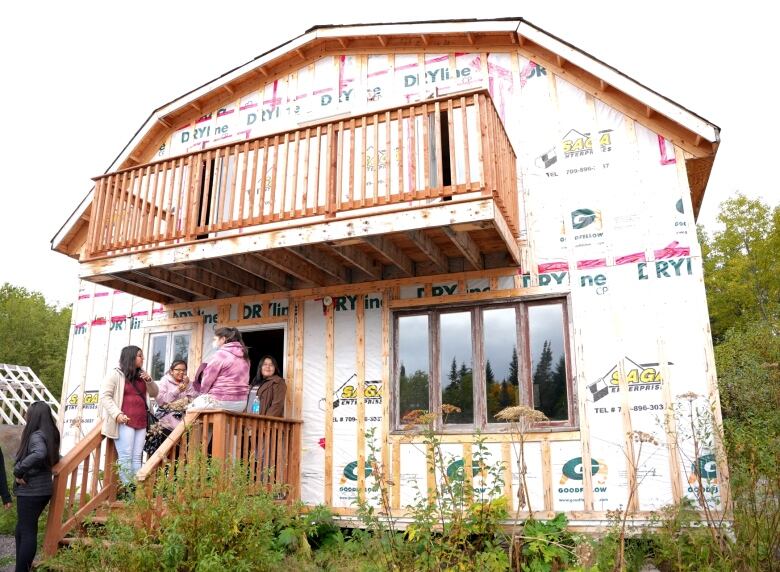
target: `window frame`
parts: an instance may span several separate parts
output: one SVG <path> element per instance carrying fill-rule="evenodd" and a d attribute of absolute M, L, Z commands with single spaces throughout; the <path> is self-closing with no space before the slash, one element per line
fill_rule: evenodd
<path fill-rule="evenodd" d="M 428 318 L 429 405 L 433 411 L 440 411 L 442 392 L 440 354 L 441 343 L 440 316 L 447 313 L 470 312 L 472 327 L 471 335 L 474 421 L 470 424 L 443 423 L 440 414 L 434 423 L 434 430 L 439 433 L 452 434 L 472 434 L 477 431 L 488 433 L 510 433 L 511 429 L 508 423 L 491 422 L 487 417 L 487 397 L 485 377 L 484 340 L 484 311 L 503 308 L 513 308 L 515 312 L 516 339 L 520 398 L 519 404 L 533 407 L 533 376 L 531 360 L 531 340 L 528 307 L 560 304 L 566 373 L 567 405 L 567 419 L 533 424 L 534 431 L 570 431 L 579 429 L 579 414 L 577 406 L 576 377 L 572 356 L 570 295 L 555 294 L 551 296 L 453 304 L 439 304 L 421 308 L 401 309 L 393 312 L 391 318 L 392 335 L 391 360 L 392 367 L 391 420 L 391 433 L 402 434 L 414 432 L 404 428 L 400 419 L 399 336 L 399 318 L 424 315 Z"/>

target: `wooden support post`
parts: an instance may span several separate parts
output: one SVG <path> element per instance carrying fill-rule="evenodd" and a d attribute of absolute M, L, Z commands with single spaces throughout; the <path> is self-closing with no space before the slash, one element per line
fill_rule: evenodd
<path fill-rule="evenodd" d="M 324 490 L 325 506 L 333 506 L 333 403 L 334 381 L 334 309 L 332 305 L 327 308 L 325 327 L 325 445 Z"/>
<path fill-rule="evenodd" d="M 358 468 L 358 501 L 365 501 L 365 468 L 366 464 L 365 453 L 365 401 L 364 397 L 365 387 L 365 293 L 357 296 L 355 317 L 356 339 L 357 405 L 357 430 Z"/>

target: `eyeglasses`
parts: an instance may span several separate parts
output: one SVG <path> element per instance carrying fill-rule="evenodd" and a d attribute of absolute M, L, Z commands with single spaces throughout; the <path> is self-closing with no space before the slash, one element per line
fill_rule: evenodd
<path fill-rule="evenodd" d="M 185 373 L 186 371 L 186 369 L 174 369 L 171 371 L 178 373 Z"/>

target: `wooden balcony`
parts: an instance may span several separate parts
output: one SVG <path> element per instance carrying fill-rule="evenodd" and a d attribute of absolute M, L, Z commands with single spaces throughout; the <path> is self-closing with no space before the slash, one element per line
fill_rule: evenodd
<path fill-rule="evenodd" d="M 197 152 L 97 177 L 87 240 L 82 262 L 86 262 L 84 277 L 116 286 L 166 303 L 235 294 L 218 291 L 205 279 L 205 288 L 187 288 L 166 279 L 166 267 L 198 273 L 225 262 L 227 272 L 249 278 L 234 282 L 241 292 L 285 290 L 298 286 L 324 285 L 380 279 L 389 273 L 401 276 L 485 268 L 485 256 L 503 257 L 502 264 L 518 263 L 519 213 L 515 154 L 487 91 L 477 91 L 318 124 Z"/>

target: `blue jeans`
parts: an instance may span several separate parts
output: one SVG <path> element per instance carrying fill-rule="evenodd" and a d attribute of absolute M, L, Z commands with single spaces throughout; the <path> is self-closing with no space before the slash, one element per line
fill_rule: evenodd
<path fill-rule="evenodd" d="M 119 472 L 119 477 L 123 484 L 127 484 L 132 481 L 142 465 L 143 448 L 146 434 L 146 429 L 135 429 L 123 424 L 119 426 L 119 437 L 115 441 L 118 458 Z"/>

